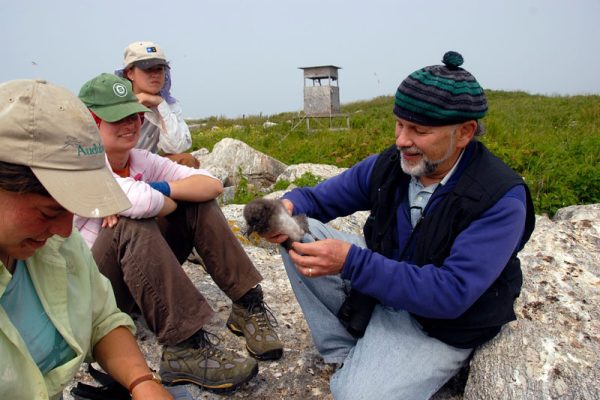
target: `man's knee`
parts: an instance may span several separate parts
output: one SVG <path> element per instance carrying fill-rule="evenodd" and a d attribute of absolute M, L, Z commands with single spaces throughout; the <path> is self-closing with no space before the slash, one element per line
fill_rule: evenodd
<path fill-rule="evenodd" d="M 400 399 L 425 400 L 429 398 L 437 391 L 424 381 L 422 385 L 417 382 L 413 384 L 402 384 L 391 372 L 384 381 L 370 379 L 368 373 L 363 374 L 355 372 L 352 374 L 344 374 L 341 369 L 330 381 L 330 389 L 334 399 L 338 400 L 360 400 L 383 399 Z M 384 371 L 380 371 L 382 375 L 386 375 Z"/>
<path fill-rule="evenodd" d="M 347 374 L 342 373 L 342 370 L 338 370 L 338 372 L 332 376 L 330 383 L 330 390 L 335 400 L 359 400 L 382 399 L 384 397 L 378 397 L 374 391 L 369 394 L 365 393 L 365 385 L 369 383 L 362 379 L 349 379 Z"/>

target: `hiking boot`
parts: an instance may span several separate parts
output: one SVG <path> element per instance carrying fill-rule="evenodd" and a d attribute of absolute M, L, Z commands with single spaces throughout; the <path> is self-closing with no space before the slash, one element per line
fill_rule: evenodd
<path fill-rule="evenodd" d="M 274 328 L 278 324 L 272 312 L 264 302 L 261 288 L 259 284 L 241 299 L 233 303 L 232 310 L 227 322 L 227 327 L 235 334 L 239 336 L 244 336 L 246 340 L 246 348 L 253 357 L 259 360 L 275 360 L 281 358 L 283 351 L 283 347 Z"/>
<path fill-rule="evenodd" d="M 218 393 L 234 391 L 241 385 L 255 376 L 258 372 L 258 363 L 251 358 L 242 357 L 231 351 L 219 349 L 210 339 L 207 335 L 216 336 L 201 330 L 191 338 L 180 344 L 172 346 L 164 346 L 160 364 L 160 369 L 159 373 L 163 382 L 168 385 L 190 383 L 195 384 L 205 389 Z"/>

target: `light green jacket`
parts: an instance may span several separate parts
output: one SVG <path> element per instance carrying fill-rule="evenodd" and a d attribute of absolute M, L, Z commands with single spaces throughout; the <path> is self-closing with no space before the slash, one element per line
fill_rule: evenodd
<path fill-rule="evenodd" d="M 73 229 L 72 235 L 67 240 L 55 235 L 26 262 L 34 286 L 45 310 L 52 322 L 76 354 L 75 358 L 43 375 L 36 365 L 19 333 L 12 324 L 4 309 L 0 306 L 0 399 L 22 400 L 60 398 L 62 391 L 72 380 L 82 362 L 92 360 L 91 356 L 94 345 L 109 332 L 119 326 L 125 326 L 133 332 L 135 328 L 130 317 L 118 310 L 110 283 L 99 271 L 87 246 L 77 231 Z M 0 265 L 0 297 L 4 292 L 12 276 L 1 262 Z"/>

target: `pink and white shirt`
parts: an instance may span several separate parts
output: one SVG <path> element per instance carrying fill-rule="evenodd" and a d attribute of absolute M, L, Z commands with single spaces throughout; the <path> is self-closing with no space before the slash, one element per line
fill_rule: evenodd
<path fill-rule="evenodd" d="M 168 181 L 176 181 L 194 175 L 203 175 L 218 179 L 205 169 L 195 169 L 178 164 L 166 158 L 141 149 L 132 149 L 130 153 L 129 166 L 129 177 L 125 178 L 119 176 L 113 172 L 113 175 L 127 196 L 132 206 L 118 215 L 134 219 L 152 218 L 156 216 L 163 207 L 165 199 L 163 194 L 153 188 L 145 182 Z M 87 218 L 75 215 L 75 225 L 91 249 L 101 228 L 102 218 Z M 108 158 L 106 161 L 109 168 Z"/>

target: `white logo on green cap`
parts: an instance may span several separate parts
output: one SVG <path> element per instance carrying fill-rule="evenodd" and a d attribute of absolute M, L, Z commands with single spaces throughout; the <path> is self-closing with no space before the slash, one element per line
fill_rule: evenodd
<path fill-rule="evenodd" d="M 117 83 L 113 84 L 113 91 L 117 97 L 124 97 L 128 94 L 126 86 L 120 83 Z"/>

